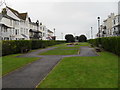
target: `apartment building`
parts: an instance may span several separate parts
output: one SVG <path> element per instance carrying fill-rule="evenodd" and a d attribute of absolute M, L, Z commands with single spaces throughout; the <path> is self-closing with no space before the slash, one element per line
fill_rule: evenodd
<path fill-rule="evenodd" d="M 109 37 L 116 36 L 120 36 L 120 14 L 118 15 L 113 14 L 115 13 L 111 13 L 108 17 L 108 18 L 104 20 L 102 25 L 99 27 L 100 31 L 100 37 Z"/>
<path fill-rule="evenodd" d="M 114 36 L 120 36 L 120 23 L 119 19 L 120 21 L 119 17 L 120 19 L 120 14 L 118 15 L 116 15 L 112 21 L 113 25 L 112 27 L 113 35 Z"/>
<path fill-rule="evenodd" d="M 52 31 L 48 29 L 47 32 L 47 40 L 53 40 L 54 39 L 53 32 Z"/>
<path fill-rule="evenodd" d="M 11 8 L 7 6 L 6 5 L 6 9 L 5 7 L 0 14 L 0 39 L 3 40 L 28 40 L 32 39 L 43 40 L 47 40 L 47 33 L 50 33 L 46 31 L 48 30 L 47 29 L 45 25 L 41 25 L 43 24 L 38 22 L 40 21 L 38 19 L 36 22 L 32 22 L 29 16 L 28 17 L 28 13 L 19 13 L 18 11 Z"/>
<path fill-rule="evenodd" d="M 106 20 L 103 21 L 103 25 L 104 29 L 103 27 L 104 35 L 106 37 L 111 37 L 113 35 L 112 26 L 113 28 L 113 23 L 112 22 L 115 16 L 114 13 L 111 13 Z"/>

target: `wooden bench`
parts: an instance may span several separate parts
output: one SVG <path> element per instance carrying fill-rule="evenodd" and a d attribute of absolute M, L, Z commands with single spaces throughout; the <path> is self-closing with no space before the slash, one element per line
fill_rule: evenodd
<path fill-rule="evenodd" d="M 99 47 L 95 47 L 96 52 L 101 52 L 101 49 Z"/>

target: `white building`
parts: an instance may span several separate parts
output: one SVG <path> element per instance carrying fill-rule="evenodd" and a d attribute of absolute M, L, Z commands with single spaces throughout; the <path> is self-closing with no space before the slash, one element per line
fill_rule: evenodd
<path fill-rule="evenodd" d="M 28 18 L 28 14 L 26 13 L 20 13 L 17 11 L 12 9 L 12 8 L 7 7 L 5 8 L 4 8 L 1 15 L 2 17 L 0 20 L 2 30 L 1 28 L 1 34 L 2 40 L 29 40 L 29 29 L 28 22 L 29 24 Z"/>
<path fill-rule="evenodd" d="M 32 22 L 30 18 L 29 16 L 28 18 L 28 13 L 20 13 L 17 11 L 11 8 L 6 6 L 7 7 L 3 9 L 2 12 L 1 14 L 0 12 L 0 39 L 3 40 L 26 40 L 35 39 L 44 40 L 48 40 L 47 37 L 47 33 L 49 33 L 48 30 L 45 25 L 42 25 L 42 23 L 39 23 L 38 19 L 37 22 Z"/>
<path fill-rule="evenodd" d="M 46 37 L 47 30 L 46 26 L 41 23 L 40 22 L 40 26 L 39 27 L 41 32 L 42 30 L 42 40 L 48 40 L 46 39 L 47 35 Z"/>
<path fill-rule="evenodd" d="M 113 25 L 112 29 L 113 33 L 113 36 L 120 36 L 120 20 L 119 22 L 120 18 L 119 20 L 120 15 L 116 15 L 112 21 Z"/>
<path fill-rule="evenodd" d="M 48 29 L 47 32 L 47 40 L 53 40 L 53 32 L 52 31 Z"/>
<path fill-rule="evenodd" d="M 100 37 L 111 37 L 116 35 L 114 33 L 115 29 L 114 31 L 115 24 L 114 22 L 113 24 L 114 18 L 116 21 L 115 21 L 117 25 L 118 20 L 117 22 L 117 20 L 117 18 L 114 13 L 111 13 L 108 17 L 108 18 L 104 20 L 102 25 L 100 27 Z M 115 17 L 116 17 L 116 18 L 115 19 Z"/>

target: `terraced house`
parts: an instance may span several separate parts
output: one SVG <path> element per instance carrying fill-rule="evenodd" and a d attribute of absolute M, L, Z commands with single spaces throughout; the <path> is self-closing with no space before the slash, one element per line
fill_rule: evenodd
<path fill-rule="evenodd" d="M 46 32 L 48 31 L 48 30 L 45 25 L 44 26 L 41 22 L 40 24 L 38 19 L 36 22 L 32 22 L 29 16 L 28 17 L 28 13 L 19 13 L 18 11 L 11 8 L 7 6 L 6 5 L 6 9 L 5 7 L 0 14 L 0 39 L 3 40 L 28 40 L 33 39 L 46 40 L 51 40 L 49 39 L 48 39 L 47 34 L 48 33 L 50 32 Z M 53 32 L 52 34 L 50 33 L 51 37 L 53 37 Z"/>
<path fill-rule="evenodd" d="M 100 37 L 107 37 L 120 36 L 120 0 L 118 3 L 118 14 L 116 15 L 113 13 L 110 14 L 107 19 L 104 20 L 103 23 L 99 28 L 100 28 L 100 33 L 99 31 Z"/>
<path fill-rule="evenodd" d="M 108 15 L 108 18 L 103 21 L 102 25 L 100 25 L 99 30 L 100 28 L 100 33 L 99 31 L 100 37 L 107 37 L 120 36 L 120 14 L 116 15 L 114 13 L 110 13 L 112 14 Z"/>

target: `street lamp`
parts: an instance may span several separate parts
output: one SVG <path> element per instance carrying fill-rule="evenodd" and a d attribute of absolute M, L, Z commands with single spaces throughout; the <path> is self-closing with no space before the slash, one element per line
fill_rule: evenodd
<path fill-rule="evenodd" d="M 92 28 L 91 26 L 91 39 L 93 39 Z"/>
<path fill-rule="evenodd" d="M 99 36 L 98 43 L 99 41 L 98 47 L 102 47 L 101 46 L 100 42 L 101 44 L 100 39 L 101 41 L 100 36 L 100 17 L 96 18 L 98 19 L 98 38 Z"/>
<path fill-rule="evenodd" d="M 61 33 L 62 39 L 63 41 L 63 33 Z"/>
<path fill-rule="evenodd" d="M 100 39 L 100 17 L 97 17 L 98 21 L 98 36 Z"/>
<path fill-rule="evenodd" d="M 54 29 L 54 37 L 55 35 L 55 27 Z"/>

